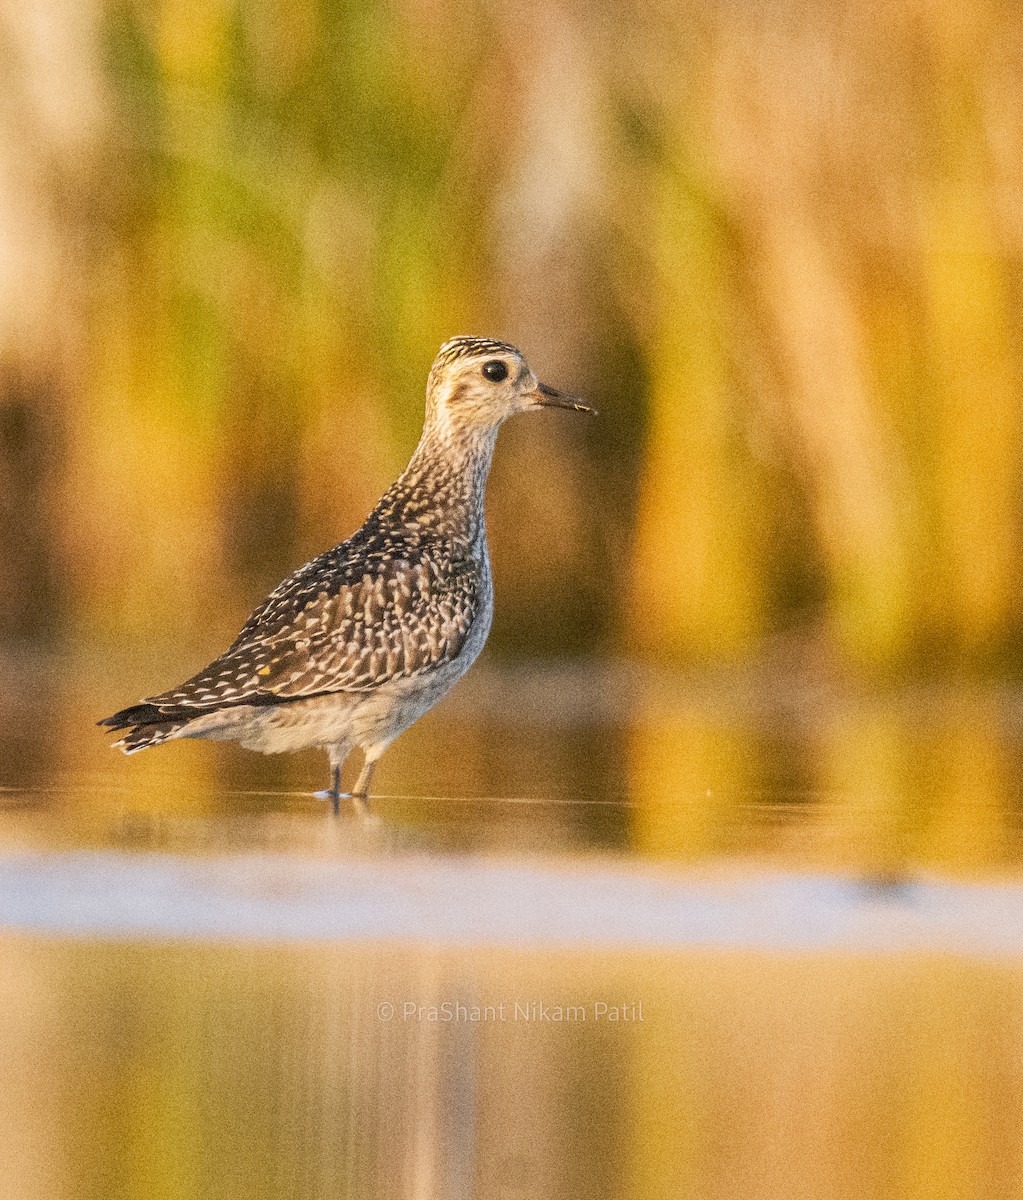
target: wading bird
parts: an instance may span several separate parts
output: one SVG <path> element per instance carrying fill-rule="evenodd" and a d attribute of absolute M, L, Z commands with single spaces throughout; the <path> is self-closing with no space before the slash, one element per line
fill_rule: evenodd
<path fill-rule="evenodd" d="M 493 593 L 484 519 L 484 490 L 499 426 L 513 414 L 550 407 L 593 413 L 592 407 L 539 382 L 520 351 L 505 342 L 458 336 L 442 345 L 428 377 L 424 432 L 408 466 L 355 534 L 298 569 L 278 586 L 252 614 L 231 646 L 211 664 L 178 686 L 120 711 L 98 723 L 112 730 L 129 730 L 115 746 L 128 755 L 179 737 L 232 740 L 249 749 L 275 754 L 316 747 L 327 751 L 333 776 L 328 796 L 340 811 L 342 765 L 356 747 L 363 752 L 363 765 L 351 796 L 364 807 L 375 765 L 390 743 L 441 699 L 471 666 L 485 644 L 493 613 Z"/>

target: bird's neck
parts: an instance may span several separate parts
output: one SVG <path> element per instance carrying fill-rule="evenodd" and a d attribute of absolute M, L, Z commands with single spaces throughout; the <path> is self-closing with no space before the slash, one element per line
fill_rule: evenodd
<path fill-rule="evenodd" d="M 471 552 L 482 553 L 485 549 L 484 493 L 497 434 L 497 427 L 482 431 L 454 429 L 447 425 L 428 421 L 421 440 L 407 467 L 388 494 L 394 502 L 394 517 L 405 525 L 461 543 Z"/>

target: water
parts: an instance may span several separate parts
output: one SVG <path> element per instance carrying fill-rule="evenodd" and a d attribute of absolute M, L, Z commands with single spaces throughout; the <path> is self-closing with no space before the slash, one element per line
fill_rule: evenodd
<path fill-rule="evenodd" d="M 325 782 L 319 755 L 269 760 L 217 745 L 179 745 L 127 760 L 110 754 L 92 720 L 144 690 L 153 668 L 80 662 L 9 663 L 3 701 L 0 860 L 0 1174 L 11 1197 L 199 1197 L 534 1198 L 1003 1197 L 1023 1192 L 1023 891 L 1018 702 L 1011 693 L 924 691 L 869 697 L 747 678 L 684 680 L 633 670 L 476 671 L 450 701 L 398 742 L 380 768 L 376 823 L 334 822 L 310 793 Z"/>

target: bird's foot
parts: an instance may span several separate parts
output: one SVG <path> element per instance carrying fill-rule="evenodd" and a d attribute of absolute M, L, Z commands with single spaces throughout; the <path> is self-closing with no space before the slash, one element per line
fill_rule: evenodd
<path fill-rule="evenodd" d="M 333 815 L 340 816 L 340 806 L 342 798 L 347 798 L 348 794 L 341 791 L 341 773 L 342 763 L 338 762 L 332 765 L 332 786 L 325 791 L 315 793 L 316 798 L 328 799 L 331 803 Z"/>
<path fill-rule="evenodd" d="M 314 798 L 330 801 L 334 815 L 340 815 L 341 803 L 342 800 L 351 798 L 350 794 L 333 789 L 314 792 Z"/>
<path fill-rule="evenodd" d="M 374 826 L 380 824 L 380 818 L 369 809 L 369 795 L 352 792 L 342 792 L 331 789 L 314 792 L 314 798 L 331 802 L 334 815 L 340 815 L 342 800 L 351 800 L 355 814 L 363 824 Z"/>
<path fill-rule="evenodd" d="M 369 804 L 369 794 L 354 792 L 351 796 L 356 814 L 362 824 L 369 827 L 374 827 L 380 825 L 380 817 L 371 811 Z"/>

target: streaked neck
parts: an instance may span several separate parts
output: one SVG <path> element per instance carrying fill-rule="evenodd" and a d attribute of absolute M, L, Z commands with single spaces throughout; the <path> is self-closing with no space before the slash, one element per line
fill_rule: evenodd
<path fill-rule="evenodd" d="M 485 543 L 484 491 L 491 464 L 498 430 L 496 426 L 486 430 L 468 429 L 437 420 L 428 420 L 419 444 L 407 467 L 391 490 L 400 493 L 396 515 L 404 524 L 429 529 L 439 535 L 465 544 L 468 549 L 479 551 Z"/>

